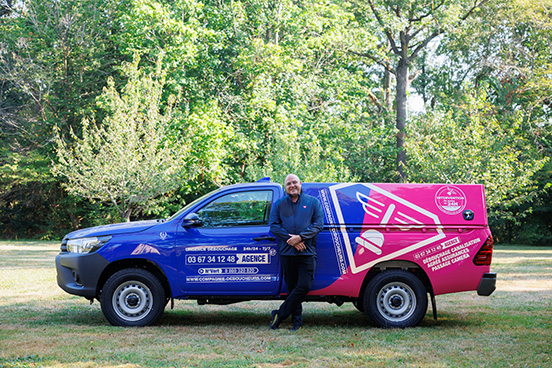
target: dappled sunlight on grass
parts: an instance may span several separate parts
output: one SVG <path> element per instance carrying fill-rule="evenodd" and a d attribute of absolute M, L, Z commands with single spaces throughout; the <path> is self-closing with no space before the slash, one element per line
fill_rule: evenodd
<path fill-rule="evenodd" d="M 0 267 L 3 272 L 12 268 L 19 269 L 32 266 L 33 269 L 42 268 L 52 269 L 55 257 L 60 251 L 60 242 L 34 242 L 18 241 L 4 242 L 4 241 L 0 243 L 0 253 L 2 256 L 0 259 Z"/>
<path fill-rule="evenodd" d="M 129 363 L 123 364 L 111 364 L 104 362 L 98 362 L 94 359 L 87 361 L 70 362 L 70 364 L 52 361 L 48 362 L 47 366 L 51 368 L 66 368 L 70 367 L 73 368 L 139 368 L 144 366 L 140 364 Z M 36 355 L 28 355 L 10 360 L 4 360 L 0 359 L 0 367 L 10 368 L 13 367 L 43 367 L 45 362 Z"/>
<path fill-rule="evenodd" d="M 538 277 L 529 278 L 520 275 L 516 276 L 512 276 L 507 279 L 497 280 L 497 289 L 501 291 L 539 291 L 543 292 L 548 295 L 552 296 L 552 276 L 541 275 Z"/>
<path fill-rule="evenodd" d="M 552 250 L 540 248 L 529 256 L 525 249 L 497 250 L 492 270 L 498 272 L 497 290 L 490 297 L 478 297 L 475 291 L 437 296 L 438 320 L 433 320 L 430 305 L 426 316 L 417 328 L 387 330 L 373 327 L 365 316 L 348 302 L 341 306 L 319 303 L 304 303 L 305 327 L 292 334 L 288 320 L 279 330 L 273 331 L 268 328 L 271 310 L 280 306 L 278 301 L 250 302 L 221 306 L 214 305 L 200 306 L 194 301 L 175 301 L 174 311 L 169 305 L 157 326 L 142 328 L 111 327 L 104 318 L 98 301 L 91 305 L 84 299 L 66 294 L 57 286 L 54 263 L 59 244 L 25 243 L 20 250 L 16 245 L 0 243 L 0 262 L 17 263 L 3 268 L 0 277 L 0 367 L 120 367 L 124 368 L 151 367 L 380 367 L 400 367 L 545 366 L 552 364 L 552 271 Z M 530 273 L 526 261 L 533 262 Z"/>
<path fill-rule="evenodd" d="M 520 259 L 545 259 L 550 260 L 552 257 L 552 250 L 548 247 L 524 247 L 502 246 L 498 246 L 494 248 L 493 255 L 493 260 L 498 260 L 509 263 L 518 261 Z"/>

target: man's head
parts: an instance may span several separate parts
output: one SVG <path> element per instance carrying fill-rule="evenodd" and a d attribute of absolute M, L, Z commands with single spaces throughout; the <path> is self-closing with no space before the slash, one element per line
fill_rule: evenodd
<path fill-rule="evenodd" d="M 285 187 L 286 191 L 291 198 L 295 200 L 299 195 L 301 192 L 301 182 L 297 175 L 293 174 L 290 174 L 286 177 L 285 182 Z"/>

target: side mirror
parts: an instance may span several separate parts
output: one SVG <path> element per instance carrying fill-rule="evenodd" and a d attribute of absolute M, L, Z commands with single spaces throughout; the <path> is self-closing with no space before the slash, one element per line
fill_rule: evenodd
<path fill-rule="evenodd" d="M 203 225 L 203 222 L 196 213 L 188 213 L 190 214 L 186 215 L 183 221 L 182 226 L 185 227 L 199 227 Z"/>

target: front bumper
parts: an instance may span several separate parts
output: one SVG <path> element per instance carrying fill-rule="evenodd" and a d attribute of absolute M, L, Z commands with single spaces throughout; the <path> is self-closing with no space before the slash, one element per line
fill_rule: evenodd
<path fill-rule="evenodd" d="M 107 260 L 97 253 L 85 254 L 78 254 L 62 252 L 56 258 L 57 284 L 65 291 L 70 294 L 82 296 L 88 299 L 92 299 L 96 297 L 97 293 L 97 287 L 98 281 L 103 271 L 109 263 Z"/>
<path fill-rule="evenodd" d="M 483 275 L 477 290 L 478 295 L 483 296 L 488 296 L 492 294 L 495 290 L 496 288 L 496 278 L 497 274 L 495 273 L 486 273 Z"/>

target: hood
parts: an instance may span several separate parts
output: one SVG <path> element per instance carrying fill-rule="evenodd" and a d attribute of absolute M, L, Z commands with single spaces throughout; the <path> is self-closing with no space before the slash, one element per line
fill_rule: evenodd
<path fill-rule="evenodd" d="M 150 228 L 155 225 L 159 223 L 157 220 L 149 220 L 145 221 L 140 221 L 120 223 L 113 224 L 93 227 L 74 231 L 66 235 L 65 239 L 71 239 L 87 237 L 92 236 L 102 236 L 122 234 L 129 233 L 134 233 L 143 231 Z"/>

